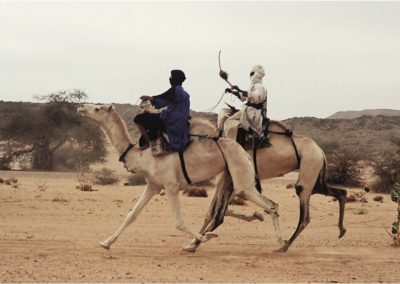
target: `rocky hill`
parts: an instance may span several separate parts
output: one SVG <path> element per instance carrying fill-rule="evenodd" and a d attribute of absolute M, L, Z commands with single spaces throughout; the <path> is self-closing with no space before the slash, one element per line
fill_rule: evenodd
<path fill-rule="evenodd" d="M 354 111 L 340 111 L 335 113 L 327 118 L 328 119 L 352 119 L 361 117 L 366 115 L 373 116 L 383 115 L 384 116 L 400 116 L 400 110 L 388 109 L 366 109 L 368 110 Z"/>
<path fill-rule="evenodd" d="M 312 137 L 318 142 L 323 143 L 335 142 L 347 149 L 357 151 L 361 151 L 373 155 L 382 151 L 392 151 L 396 149 L 390 141 L 391 137 L 400 137 L 400 116 L 386 116 L 378 115 L 376 116 L 364 116 L 353 119 L 322 119 L 311 117 L 291 118 L 284 121 L 284 123 L 296 132 L 302 134 Z"/>
<path fill-rule="evenodd" d="M 359 117 L 352 119 L 322 119 L 311 117 L 297 117 L 284 120 L 283 122 L 297 133 L 309 136 L 321 143 L 325 143 L 334 142 L 348 149 L 356 151 L 360 150 L 373 155 L 381 151 L 394 151 L 394 146 L 390 141 L 390 137 L 400 137 L 400 116 L 369 115 Z M 132 136 L 137 137 L 138 133 L 137 129 L 133 122 L 133 117 L 138 113 L 138 107 L 128 104 L 115 104 L 117 110 L 125 121 Z M 32 103 L 0 102 L 0 127 L 6 123 L 9 118 L 3 115 L 5 109 L 14 108 L 22 112 L 28 108 L 32 109 L 39 108 L 42 104 Z M 217 117 L 216 113 L 205 113 L 191 112 L 192 117 L 202 117 L 211 121 L 216 125 Z"/>

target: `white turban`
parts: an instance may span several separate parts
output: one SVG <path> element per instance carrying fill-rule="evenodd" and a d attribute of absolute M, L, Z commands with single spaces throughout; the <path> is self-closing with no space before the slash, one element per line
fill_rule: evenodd
<path fill-rule="evenodd" d="M 251 72 L 254 72 L 254 74 L 255 75 L 251 76 L 251 80 L 253 83 L 259 81 L 257 82 L 261 82 L 262 78 L 265 76 L 265 72 L 264 68 L 260 65 L 255 65 L 251 70 Z"/>

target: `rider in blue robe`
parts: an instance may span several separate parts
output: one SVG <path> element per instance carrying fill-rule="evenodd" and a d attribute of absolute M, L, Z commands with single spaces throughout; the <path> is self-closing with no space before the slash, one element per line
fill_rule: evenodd
<path fill-rule="evenodd" d="M 153 105 L 158 109 L 162 109 L 161 113 L 156 114 L 145 112 L 136 116 L 134 120 L 145 139 L 150 143 L 150 141 L 156 139 L 160 132 L 166 132 L 171 148 L 176 151 L 183 151 L 190 142 L 189 131 L 189 125 L 190 97 L 188 93 L 183 89 L 182 84 L 186 78 L 184 73 L 180 70 L 172 70 L 170 80 L 171 87 L 165 92 L 157 96 L 142 96 L 141 100 L 150 100 Z"/>

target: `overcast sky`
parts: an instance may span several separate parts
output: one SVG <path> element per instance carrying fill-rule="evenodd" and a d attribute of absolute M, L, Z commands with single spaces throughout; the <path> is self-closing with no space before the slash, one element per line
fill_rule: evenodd
<path fill-rule="evenodd" d="M 222 49 L 222 66 L 229 74 L 229 80 L 243 88 L 248 88 L 250 68 L 256 64 L 264 65 L 267 74 L 264 81 L 268 90 L 269 116 L 275 120 L 296 116 L 326 117 L 340 110 L 358 110 L 372 108 L 387 108 L 400 109 L 400 2 L 244 2 L 12 2 L 0 2 L 0 99 L 7 101 L 33 101 L 33 95 L 46 94 L 60 90 L 78 88 L 86 91 L 91 102 L 135 103 L 140 95 L 157 95 L 169 87 L 169 70 L 183 69 L 187 77 L 184 87 L 191 96 L 191 109 L 201 111 L 216 104 L 227 84 L 218 75 L 218 51 Z M 232 103 L 231 97 L 226 96 L 225 100 Z M 240 107 L 240 102 L 232 102 Z"/>

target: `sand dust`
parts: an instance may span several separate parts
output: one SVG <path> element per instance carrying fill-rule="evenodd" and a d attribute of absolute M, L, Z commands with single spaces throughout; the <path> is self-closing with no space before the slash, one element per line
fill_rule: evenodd
<path fill-rule="evenodd" d="M 122 186 L 123 177 L 119 186 L 95 186 L 96 192 L 82 192 L 75 188 L 78 183 L 75 174 L 63 173 L 9 172 L 0 172 L 0 178 L 17 177 L 18 188 L 0 183 L 0 282 L 214 282 L 399 282 L 400 250 L 391 246 L 391 240 L 382 226 L 390 226 L 396 215 L 396 206 L 386 194 L 382 203 L 372 201 L 374 194 L 368 194 L 368 203 L 347 203 L 345 225 L 348 230 L 343 240 L 337 238 L 338 204 L 328 197 L 313 196 L 311 202 L 311 222 L 286 254 L 276 254 L 272 251 L 278 247 L 270 219 L 267 215 L 264 222 L 254 221 L 250 223 L 227 217 L 223 225 L 216 230 L 220 237 L 204 244 L 193 254 L 184 252 L 180 249 L 190 241 L 190 237 L 175 229 L 167 202 L 166 196 L 156 196 L 144 210 L 137 220 L 121 236 L 109 251 L 103 249 L 96 243 L 110 235 L 128 212 L 142 191 L 143 187 Z M 286 185 L 296 179 L 295 173 L 284 177 L 264 182 L 265 194 L 280 204 L 281 223 L 284 237 L 289 238 L 297 225 L 298 215 L 298 201 L 293 188 L 287 189 Z M 213 192 L 210 187 L 208 198 L 191 198 L 181 196 L 182 210 L 187 224 L 197 230 L 201 226 Z M 231 208 L 241 213 L 252 214 L 256 207 L 248 203 L 248 206 L 232 206 Z"/>

